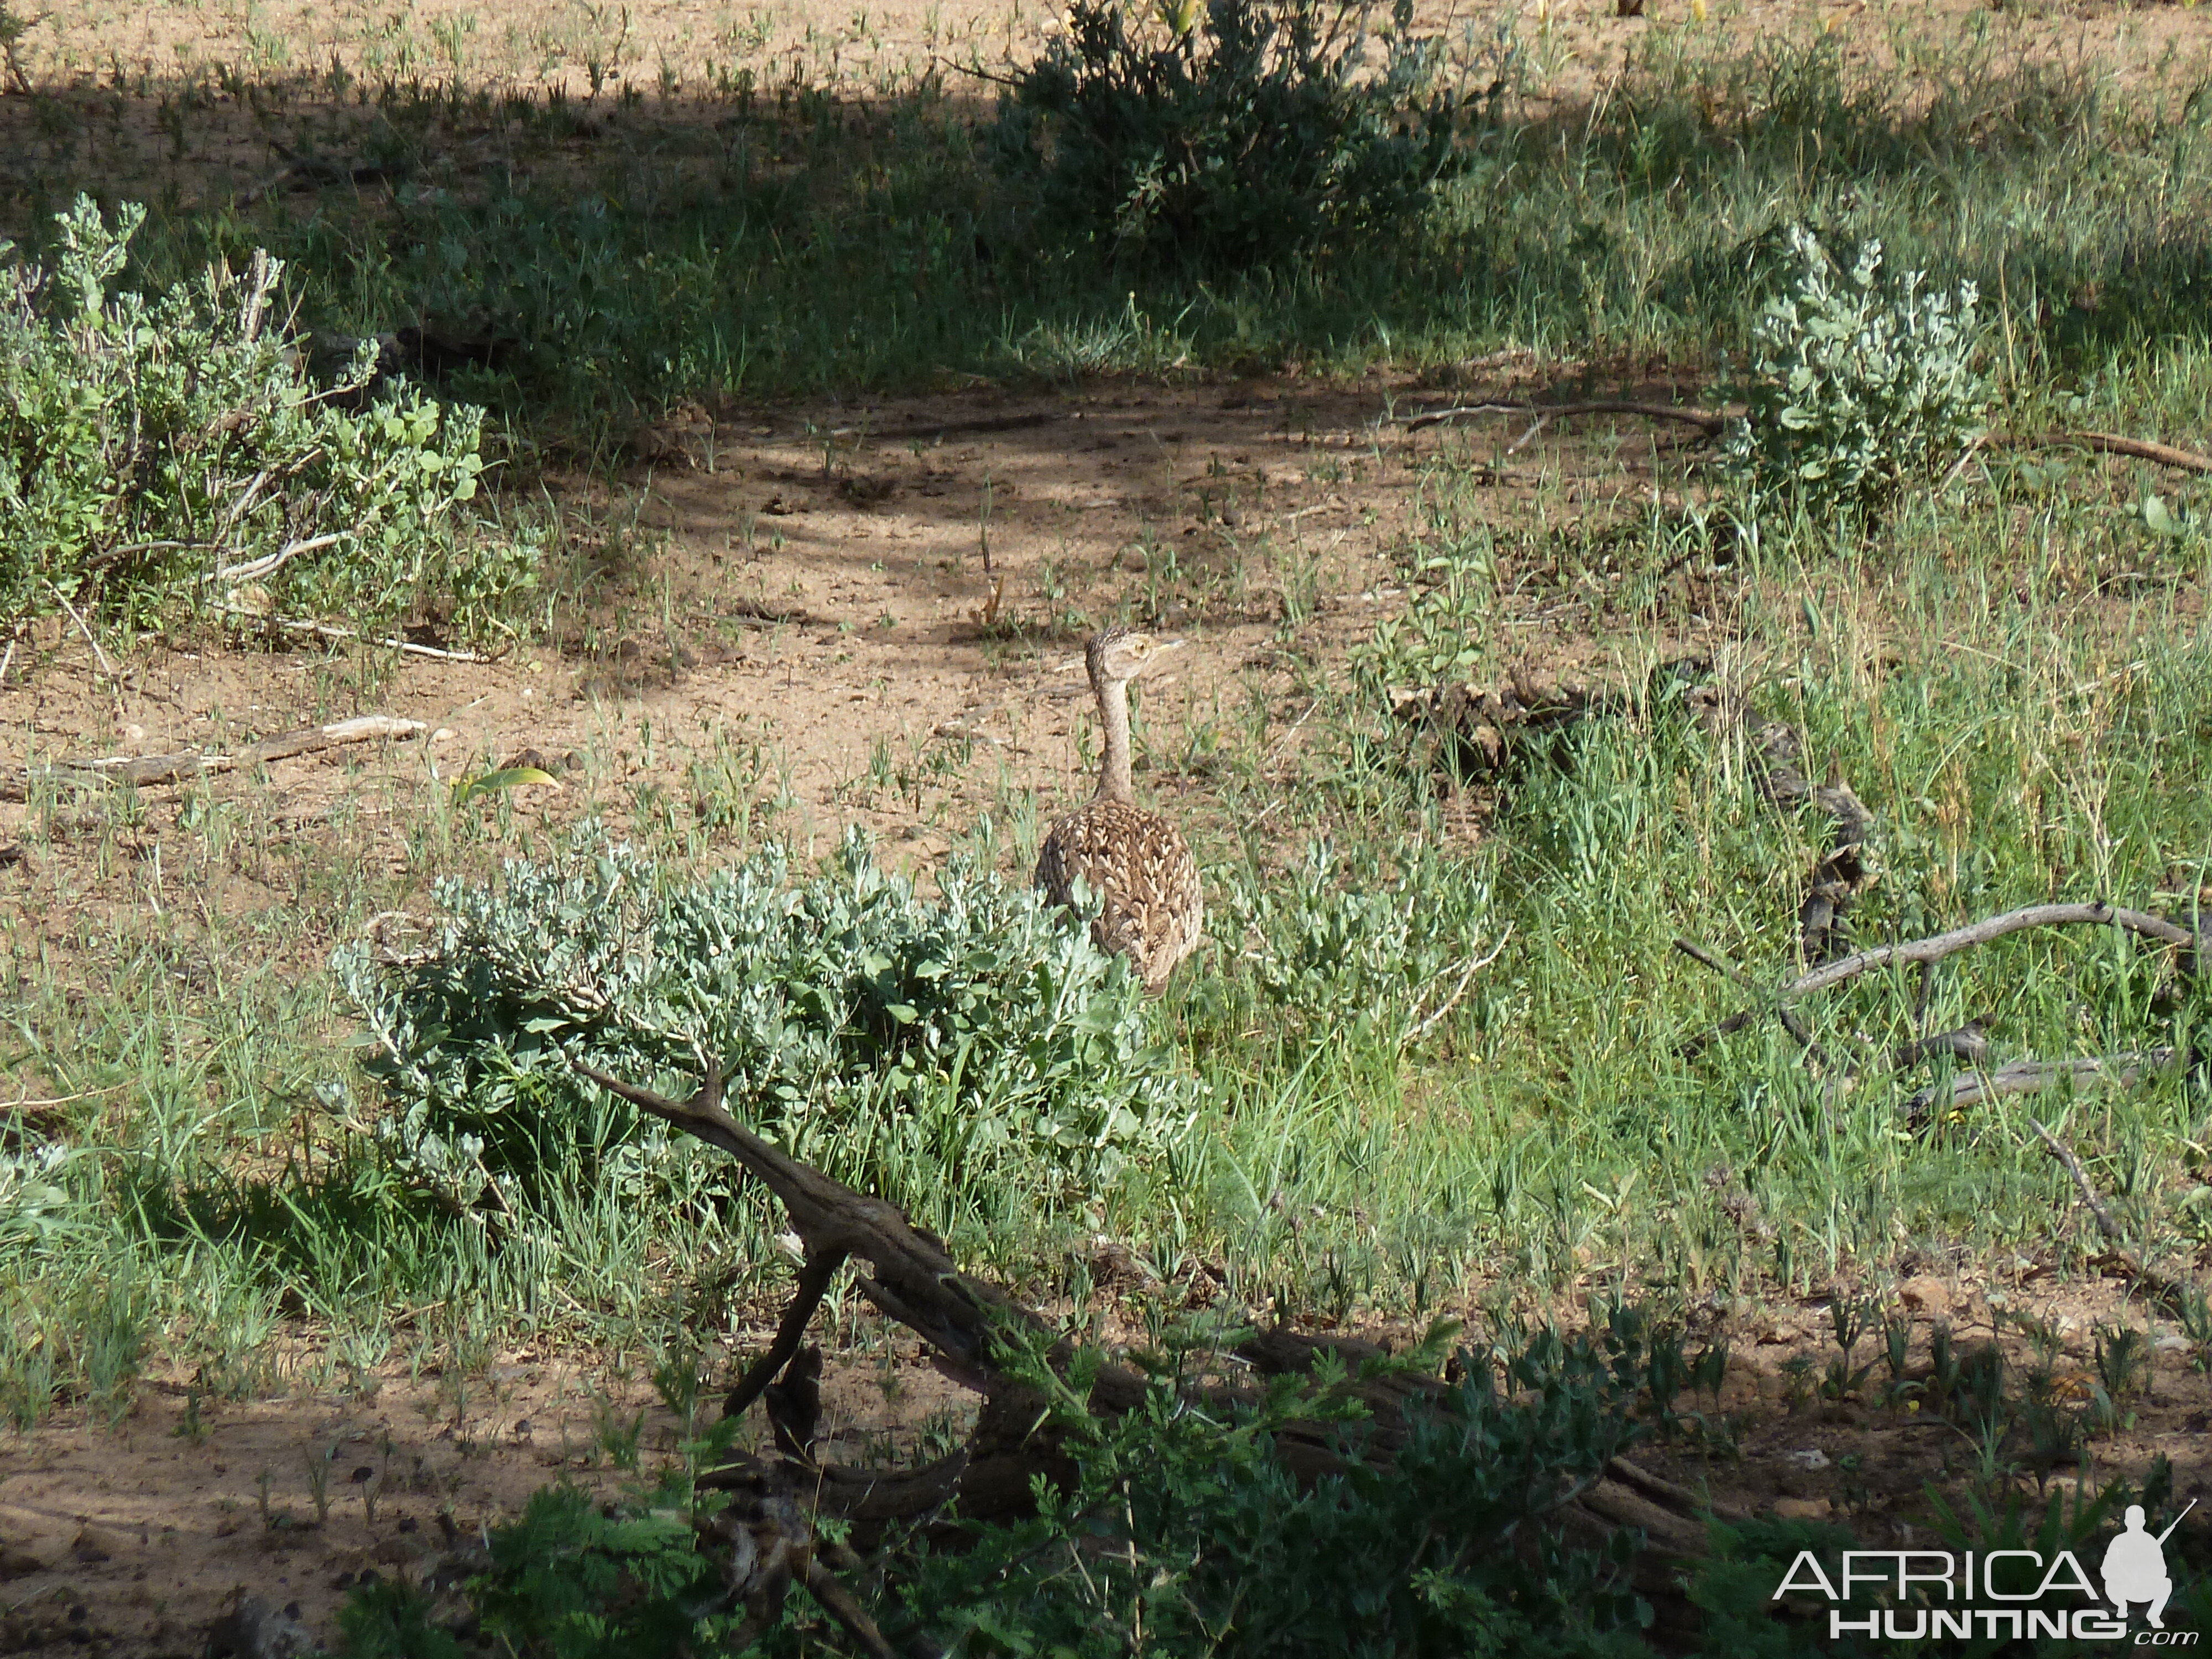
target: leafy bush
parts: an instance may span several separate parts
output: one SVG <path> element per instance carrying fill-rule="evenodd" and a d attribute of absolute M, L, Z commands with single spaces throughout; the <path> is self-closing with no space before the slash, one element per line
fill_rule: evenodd
<path fill-rule="evenodd" d="M 1287 883 L 1230 881 L 1219 914 L 1230 936 L 1223 957 L 1239 962 L 1256 997 L 1276 1018 L 1286 1013 L 1303 1024 L 1395 1044 L 1444 1003 L 1466 963 L 1478 954 L 1491 919 L 1488 886 L 1466 861 L 1448 860 L 1431 846 L 1401 846 L 1387 861 L 1380 849 L 1362 844 L 1349 860 L 1326 842 L 1313 843 Z"/>
<path fill-rule="evenodd" d="M 1977 290 L 1963 282 L 1954 297 L 1929 289 L 1924 272 L 1912 270 L 1896 282 L 1881 281 L 1881 245 L 1871 240 L 1857 248 L 1850 269 L 1843 272 L 1814 233 L 1798 224 L 1789 230 L 1790 250 L 1800 268 L 1791 295 L 1771 302 L 1754 331 L 1754 359 L 1739 389 L 1748 408 L 1727 440 L 1727 456 L 1755 488 L 1790 494 L 1817 514 L 1878 522 L 1905 489 L 1938 478 L 1981 433 L 1990 391 L 1975 364 Z"/>
<path fill-rule="evenodd" d="M 1090 1411 L 1082 1360 L 1061 1382 L 1033 1355 L 1029 1369 L 1079 1472 L 1072 1488 L 1043 1493 L 1034 1521 L 973 1529 L 964 1553 L 927 1559 L 902 1593 L 912 1619 L 963 1654 L 1035 1653 L 1094 1659 L 1137 1651 L 1320 1659 L 1324 1656 L 1465 1656 L 1620 1651 L 1643 1611 L 1626 1582 L 1627 1537 L 1599 1550 L 1565 1547 L 1543 1517 L 1639 1435 L 1632 1413 L 1644 1357 L 1603 1337 L 1543 1331 L 1498 1359 L 1463 1352 L 1467 1378 L 1414 1413 L 1409 1440 L 1386 1465 L 1347 1458 L 1343 1472 L 1302 1481 L 1279 1450 L 1285 1433 L 1332 1425 L 1338 1444 L 1354 1455 L 1372 1428 L 1340 1363 L 1272 1381 L 1255 1405 L 1220 1418 L 1192 1406 L 1179 1355 L 1158 1362 L 1142 1408 L 1108 1419 Z M 1393 1370 L 1432 1373 L 1449 1325 L 1407 1357 L 1363 1366 L 1366 1378 Z"/>
<path fill-rule="evenodd" d="M 1093 1413 L 1087 1391 L 1102 1355 L 1079 1352 L 1063 1379 L 1033 1350 L 1014 1365 L 1042 1397 L 1075 1474 L 1065 1487 L 1042 1486 L 1035 1517 L 1006 1524 L 938 1525 L 890 1540 L 874 1557 L 884 1586 L 875 1616 L 896 1644 L 961 1656 L 1030 1654 L 1085 1659 L 1140 1653 L 1294 1658 L 1636 1652 L 1643 1607 L 1628 1584 L 1629 1536 L 1595 1548 L 1567 1546 L 1547 1517 L 1639 1435 L 1633 1413 L 1644 1356 L 1619 1341 L 1617 1327 L 1566 1338 L 1545 1329 L 1492 1357 L 1463 1352 L 1468 1377 L 1414 1410 L 1408 1441 L 1386 1468 L 1348 1460 L 1344 1472 L 1303 1480 L 1280 1450 L 1285 1436 L 1324 1433 L 1353 1452 L 1373 1427 L 1353 1388 L 1393 1371 L 1432 1375 L 1452 1327 L 1401 1358 L 1366 1363 L 1357 1379 L 1331 1359 L 1306 1376 L 1274 1378 L 1249 1406 L 1220 1414 L 1194 1407 L 1189 1384 L 1218 1354 L 1194 1330 L 1171 1329 L 1141 1407 L 1115 1418 Z M 479 1632 L 499 1651 L 563 1659 L 722 1651 L 732 1620 L 714 1547 L 683 1522 L 693 1490 L 678 1470 L 657 1488 L 603 1510 L 574 1487 L 541 1491 L 520 1521 L 490 1534 L 488 1565 L 465 1589 Z M 356 1593 L 340 1619 L 354 1659 L 456 1659 L 460 1651 L 419 1591 L 383 1584 Z M 755 1651 L 783 1655 L 828 1650 L 798 1593 Z M 710 1516 L 720 1495 L 705 1493 L 695 1513 Z"/>
<path fill-rule="evenodd" d="M 1368 10 L 1312 0 L 1212 0 L 1199 20 L 1199 0 L 1164 0 L 1158 27 L 1132 21 L 1131 9 L 1106 0 L 1077 0 L 1045 55 L 1018 76 L 994 135 L 1002 170 L 1034 185 L 1045 221 L 1073 239 L 1152 264 L 1236 269 L 1304 254 L 1401 224 L 1424 210 L 1437 177 L 1452 163 L 1464 106 L 1445 84 L 1437 43 L 1411 35 L 1412 0 L 1397 0 L 1379 74 L 1368 69 Z"/>
<path fill-rule="evenodd" d="M 52 270 L 11 259 L 14 245 L 0 241 L 0 614 L 14 615 L 94 588 L 146 615 L 184 595 L 244 609 L 391 618 L 439 596 L 471 623 L 533 578 L 532 550 L 470 532 L 456 520 L 479 485 L 481 410 L 441 405 L 410 386 L 349 412 L 374 370 L 370 356 L 358 357 L 336 386 L 319 391 L 275 311 L 282 264 L 258 253 L 243 276 L 220 264 L 156 300 L 112 289 L 146 214 L 126 204 L 111 225 L 84 198 L 60 216 Z"/>
<path fill-rule="evenodd" d="M 1007 1178 L 1032 1191 L 1042 1170 L 1086 1188 L 1165 1146 L 1189 1120 L 1188 1087 L 1148 1040 L 1142 987 L 1034 894 L 956 861 L 942 873 L 935 902 L 875 866 L 865 838 L 849 832 L 833 873 L 795 885 L 778 848 L 693 886 L 665 884 L 654 866 L 586 830 L 556 863 L 511 862 L 495 888 L 445 881 L 438 894 L 452 919 L 425 959 L 387 969 L 358 948 L 341 953 L 337 969 L 381 1047 L 375 1063 L 399 1107 L 384 1126 L 390 1148 L 409 1176 L 465 1204 L 576 1176 L 640 1190 L 674 1179 L 690 1157 L 572 1073 L 565 1053 L 639 1079 L 696 1072 L 702 1050 L 725 1068 L 729 1109 L 792 1152 L 848 1182 L 941 1217 L 947 1195 Z"/>

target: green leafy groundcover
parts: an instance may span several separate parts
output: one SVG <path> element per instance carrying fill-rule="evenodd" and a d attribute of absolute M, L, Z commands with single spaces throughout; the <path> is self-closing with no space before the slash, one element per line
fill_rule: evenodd
<path fill-rule="evenodd" d="M 851 831 L 829 873 L 798 881 L 780 848 L 702 880 L 679 881 L 588 827 L 559 860 L 514 863 L 489 887 L 447 880 L 437 890 L 450 917 L 436 945 L 420 958 L 392 965 L 356 947 L 336 964 L 377 1046 L 372 1064 L 395 1103 L 384 1133 L 409 1176 L 468 1205 L 495 1186 L 511 1204 L 528 1205 L 552 1182 L 611 1182 L 641 1196 L 692 1167 L 690 1143 L 670 1140 L 574 1073 L 570 1054 L 640 1080 L 697 1078 L 702 1054 L 723 1069 L 729 1109 L 791 1152 L 851 1184 L 942 1214 L 944 1194 L 1018 1182 L 1021 1191 L 1089 1190 L 1169 1146 L 1191 1122 L 1194 1086 L 1158 1044 L 1140 985 L 1034 893 L 956 860 L 940 875 L 934 899 L 876 866 L 865 837 Z"/>

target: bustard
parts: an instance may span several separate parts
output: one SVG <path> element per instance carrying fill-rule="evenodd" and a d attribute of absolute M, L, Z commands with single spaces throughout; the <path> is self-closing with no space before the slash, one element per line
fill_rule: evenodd
<path fill-rule="evenodd" d="M 1127 685 L 1183 646 L 1182 640 L 1158 640 L 1146 633 L 1116 627 L 1095 635 L 1086 644 L 1086 662 L 1103 730 L 1104 749 L 1096 793 L 1089 803 L 1057 821 L 1043 841 L 1036 872 L 1036 883 L 1056 904 L 1073 905 L 1078 878 L 1103 902 L 1091 928 L 1099 948 L 1124 956 L 1151 992 L 1158 992 L 1176 964 L 1194 951 L 1202 929 L 1202 903 L 1196 863 L 1182 834 L 1170 818 L 1137 805 L 1133 799 Z"/>

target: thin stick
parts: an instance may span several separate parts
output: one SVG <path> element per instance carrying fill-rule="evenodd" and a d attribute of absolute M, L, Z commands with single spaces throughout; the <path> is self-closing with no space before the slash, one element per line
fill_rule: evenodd
<path fill-rule="evenodd" d="M 0 685 L 3 685 L 15 651 L 17 641 L 12 637 L 8 642 L 4 653 L 0 653 Z"/>
<path fill-rule="evenodd" d="M 1938 493 L 1950 485 L 1974 454 L 1985 448 L 2033 449 L 2081 446 L 2095 452 L 2136 459 L 2191 473 L 2212 474 L 2212 456 L 2159 442 L 2093 431 L 2060 431 L 2034 435 L 1987 434 L 1970 443 L 1939 486 Z M 1507 402 L 1456 406 L 1424 413 L 1406 422 L 1408 432 L 1445 422 L 1480 416 L 1529 415 L 1546 417 L 1607 413 L 1634 415 L 1651 419 L 1676 421 L 1698 427 L 1709 435 L 1719 435 L 1732 417 L 1720 411 L 1630 400 L 1599 400 L 1559 404 Z"/>
<path fill-rule="evenodd" d="M 331 640 L 349 640 L 362 637 L 354 630 L 336 625 L 307 620 L 270 617 L 240 606 L 220 605 L 215 608 L 223 614 L 263 623 L 288 631 L 304 632 Z M 482 663 L 491 659 L 474 652 L 450 651 L 421 645 L 394 637 L 371 641 L 378 646 L 427 659 L 467 663 Z"/>
<path fill-rule="evenodd" d="M 231 755 L 211 755 L 192 752 L 142 757 L 113 757 L 91 761 L 62 761 L 52 769 L 73 775 L 89 775 L 103 781 L 134 787 L 149 787 L 177 781 L 184 778 L 257 765 L 324 750 L 382 738 L 404 739 L 417 736 L 428 729 L 422 721 L 384 715 L 367 715 L 319 727 L 307 728 L 263 740 Z"/>
<path fill-rule="evenodd" d="M 1792 999 L 1831 988 L 1870 970 L 1897 963 L 1926 963 L 2029 928 L 2074 925 L 2114 926 L 2161 943 L 2197 950 L 2205 941 L 2198 933 L 2150 914 L 2098 902 L 2033 905 L 1929 938 L 1863 951 L 1806 973 L 1781 988 L 1781 998 Z"/>
<path fill-rule="evenodd" d="M 112 682 L 119 678 L 112 663 L 101 647 L 84 618 L 57 585 L 50 584 L 52 590 L 91 647 L 103 671 Z"/>
<path fill-rule="evenodd" d="M 2200 1301 L 2196 1287 L 2185 1280 L 2177 1280 L 2145 1263 L 2124 1245 L 2118 1222 L 2095 1190 L 2074 1152 L 2041 1122 L 2030 1119 L 2031 1127 L 2046 1148 L 2069 1174 L 2105 1238 L 2113 1247 L 2105 1260 L 2117 1266 L 2171 1310 L 2186 1318 L 2191 1304 Z"/>
<path fill-rule="evenodd" d="M 1679 935 L 1673 939 L 1674 948 L 1756 994 L 1766 995 L 1765 989 L 1735 965 L 1694 941 Z M 1805 1051 L 1808 1058 L 1824 1068 L 1833 1069 L 1833 1060 L 1816 1040 L 1802 1016 L 1785 1006 L 1774 1009 L 1785 1030 Z M 1702 1036 L 1690 1039 L 1677 1049 L 1678 1055 L 1692 1058 L 1717 1038 L 1739 1030 L 1753 1023 L 1764 1010 L 1752 1010 L 1731 1016 Z"/>
<path fill-rule="evenodd" d="M 331 546 L 343 539 L 343 532 L 331 532 L 288 542 L 277 551 L 235 566 L 216 568 L 206 580 L 226 582 L 238 582 L 258 579 L 271 574 L 294 557 Z"/>
<path fill-rule="evenodd" d="M 2029 1118 L 2030 1127 L 2072 1178 L 2105 1237 L 2117 1243 L 2122 1241 L 2122 1232 L 2113 1215 L 2098 1195 L 2075 1153 L 2039 1121 Z"/>
<path fill-rule="evenodd" d="M 130 1087 L 130 1084 L 117 1084 L 59 1097 L 37 1099 L 24 1097 L 0 1103 L 0 1114 L 48 1109 L 112 1094 Z"/>
<path fill-rule="evenodd" d="M 2052 447 L 2077 443 L 2094 451 L 2146 460 L 2171 468 L 2201 474 L 2212 474 L 2212 457 L 2156 442 L 2095 432 L 2081 432 L 2051 434 L 2018 443 L 2016 447 Z"/>
<path fill-rule="evenodd" d="M 1452 994 L 1439 1007 L 1416 1025 L 1410 1034 L 1408 1041 L 1418 1041 L 1458 1004 L 1475 972 L 1495 961 L 1510 940 L 1513 932 L 1513 925 L 1510 923 L 1497 943 L 1488 953 L 1468 961 Z"/>

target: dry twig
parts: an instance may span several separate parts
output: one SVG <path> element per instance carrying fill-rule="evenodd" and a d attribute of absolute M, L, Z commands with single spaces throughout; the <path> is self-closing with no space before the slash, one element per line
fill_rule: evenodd
<path fill-rule="evenodd" d="M 367 715 L 321 726 L 303 729 L 266 739 L 228 756 L 191 752 L 139 757 L 111 757 L 89 761 L 63 761 L 53 763 L 53 772 L 119 785 L 149 787 L 176 782 L 190 777 L 250 767 L 308 753 L 382 738 L 406 739 L 427 730 L 424 722 L 385 715 Z"/>
<path fill-rule="evenodd" d="M 1717 436 L 1734 416 L 1724 411 L 1632 400 L 1594 400 L 1550 405 L 1522 401 L 1483 403 L 1425 412 L 1406 422 L 1408 432 L 1435 424 L 1480 416 L 1529 415 L 1545 418 L 1612 413 L 1694 424 L 1710 436 Z M 2212 475 L 2212 456 L 2154 441 L 2094 431 L 2058 431 L 2033 435 L 1988 434 L 1969 445 L 1942 483 L 1946 488 L 1972 455 L 1984 448 L 2037 449 L 2080 446 L 2095 452 L 2141 459 L 2179 471 Z"/>
<path fill-rule="evenodd" d="M 2152 914 L 2095 902 L 2029 906 L 1929 938 L 1863 951 L 1807 972 L 1781 988 L 1782 998 L 1792 999 L 1831 988 L 1870 970 L 1897 963 L 1927 963 L 2028 928 L 2074 925 L 2114 926 L 2158 942 L 2198 951 L 2205 941 L 2198 933 Z"/>
<path fill-rule="evenodd" d="M 2108 1258 L 2174 1312 L 2181 1315 L 2197 1297 L 2197 1287 L 2185 1281 L 2174 1279 L 2142 1262 L 2125 1244 L 2121 1228 L 2110 1209 L 2101 1200 L 2074 1152 L 2042 1122 L 2030 1118 L 2031 1128 L 2072 1179 L 2106 1240 L 2112 1246 Z"/>

